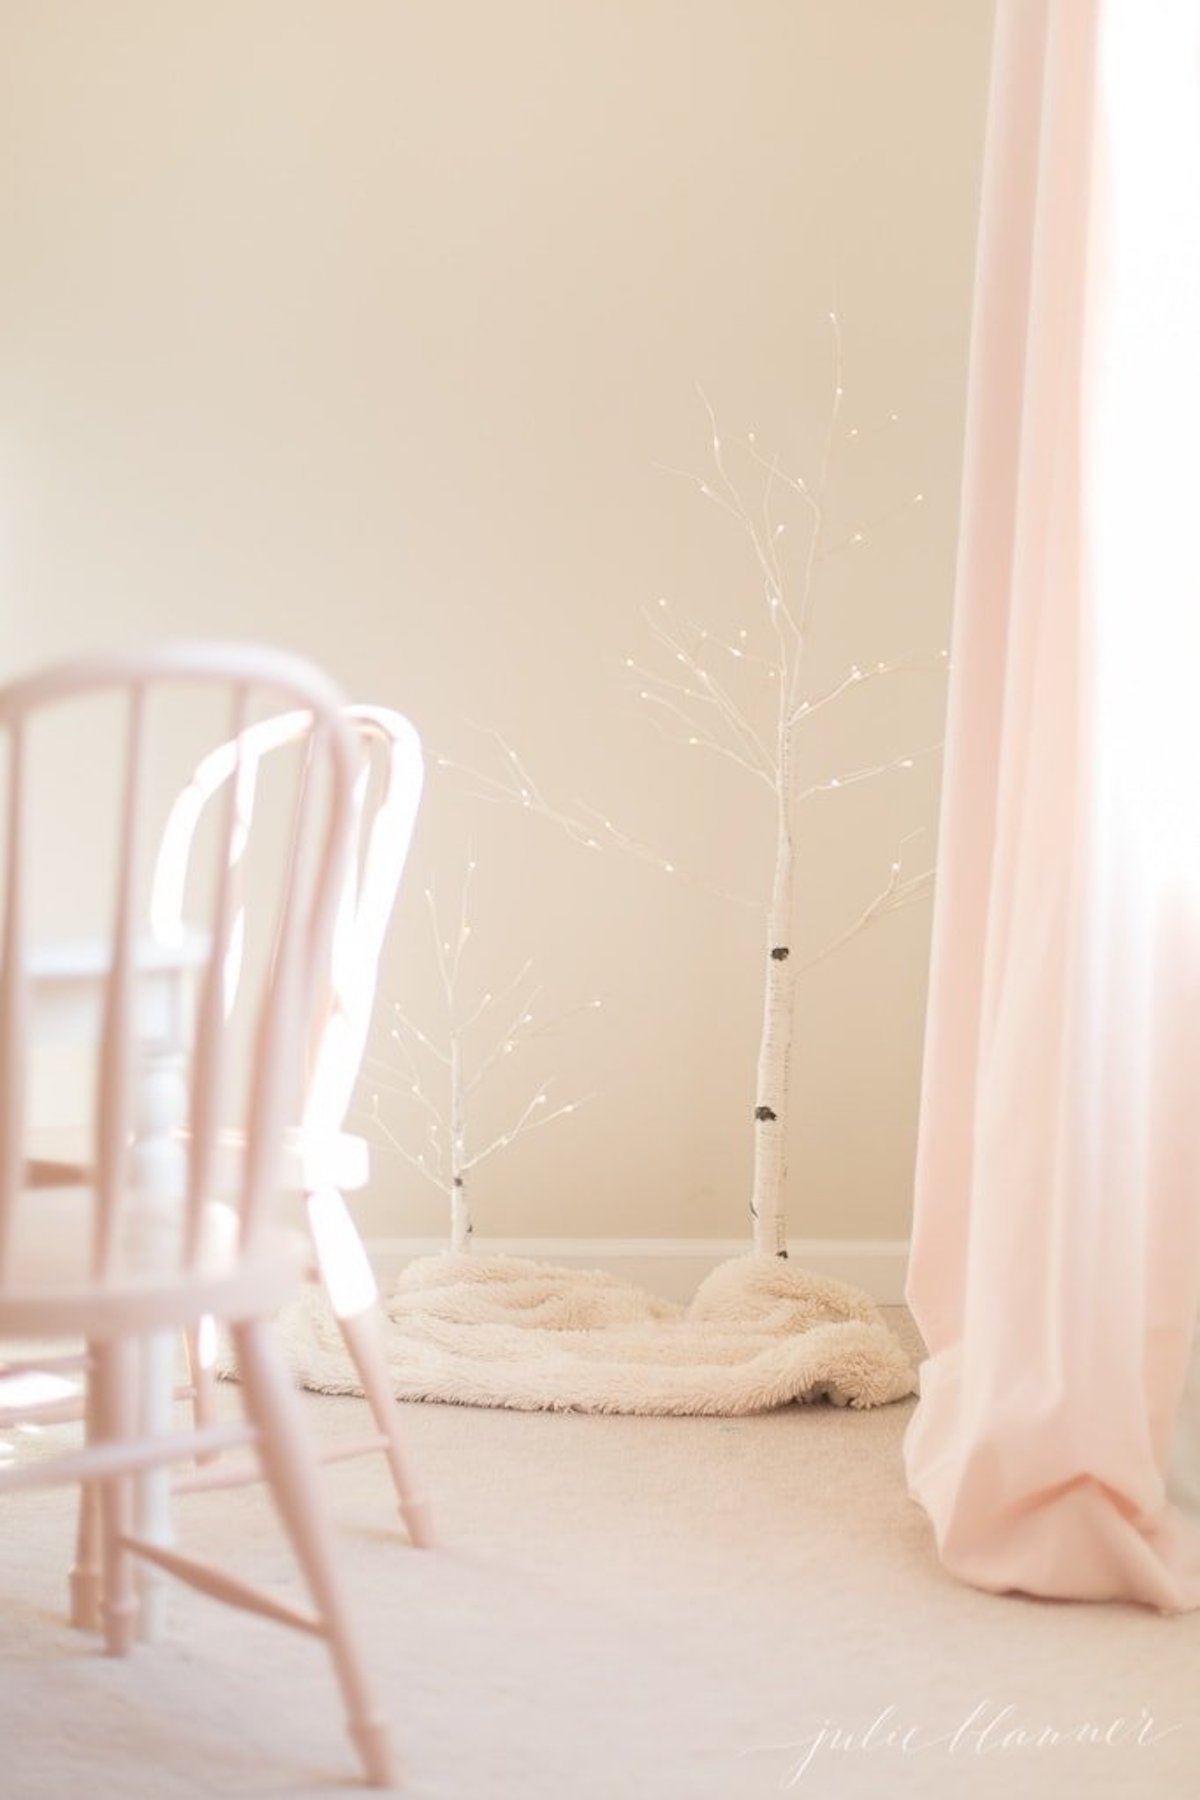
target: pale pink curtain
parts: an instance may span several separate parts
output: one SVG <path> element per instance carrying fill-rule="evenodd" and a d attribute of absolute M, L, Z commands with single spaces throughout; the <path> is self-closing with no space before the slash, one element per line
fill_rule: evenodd
<path fill-rule="evenodd" d="M 1182 1403 L 1200 1296 L 1200 198 L 1200 0 L 999 0 L 979 244 L 938 886 L 908 1299 L 930 1350 L 904 1451 L 910 1490 L 929 1515 L 944 1566 L 977 1586 L 1059 1597 L 1138 1600 L 1168 1610 L 1200 1605 L 1200 1524 L 1171 1468 L 1200 1428 Z"/>

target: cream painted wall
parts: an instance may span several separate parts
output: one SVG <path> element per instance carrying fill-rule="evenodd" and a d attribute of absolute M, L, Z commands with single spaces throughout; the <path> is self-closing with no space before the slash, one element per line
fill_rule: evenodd
<path fill-rule="evenodd" d="M 828 309 L 835 295 L 845 326 L 847 439 L 835 462 L 832 511 L 842 536 L 865 526 L 868 542 L 832 561 L 823 587 L 814 682 L 864 660 L 947 642 L 975 212 L 990 32 L 991 0 L 351 0 L 7 1 L 0 13 L 0 253 L 3 260 L 2 674 L 63 651 L 152 633 L 223 632 L 279 640 L 321 658 L 353 695 L 401 706 L 437 749 L 478 761 L 487 751 L 470 722 L 504 732 L 555 800 L 581 795 L 717 887 L 761 892 L 769 867 L 768 813 L 731 768 L 660 741 L 626 687 L 623 660 L 646 652 L 641 610 L 660 596 L 716 629 L 753 623 L 756 571 L 728 521 L 659 465 L 705 468 L 704 385 L 729 439 L 747 431 L 800 472 L 817 458 L 829 388 Z M 539 821 L 467 800 L 441 775 L 433 779 L 383 988 L 432 1023 L 436 1005 L 419 890 L 431 871 L 449 893 L 469 834 L 478 859 L 473 950 L 482 987 L 535 957 L 550 1012 L 599 995 L 606 1003 L 504 1065 L 507 1082 L 480 1106 L 479 1131 L 498 1127 L 530 1074 L 588 1105 L 487 1164 L 476 1188 L 478 1229 L 493 1234 L 734 1235 L 744 1228 L 761 933 L 750 913 L 635 863 L 588 854 Z M 886 921 L 804 980 L 789 1215 L 797 1236 L 901 1236 L 908 1223 L 928 927 L 927 906 Z M 810 806 L 800 951 L 816 949 L 872 897 L 901 834 L 934 828 L 936 757 L 913 771 Z M 922 675 L 858 703 L 812 750 L 815 774 L 890 756 L 939 738 L 943 688 Z M 436 1232 L 443 1209 L 384 1149 L 363 1216 L 379 1232 Z"/>

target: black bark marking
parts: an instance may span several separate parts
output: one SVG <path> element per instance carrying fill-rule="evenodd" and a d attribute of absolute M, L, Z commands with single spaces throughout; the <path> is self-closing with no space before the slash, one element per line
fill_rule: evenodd
<path fill-rule="evenodd" d="M 782 962 L 788 958 L 790 954 L 790 949 L 786 946 L 776 946 L 771 949 L 770 954 L 771 959 Z"/>
<path fill-rule="evenodd" d="M 777 1117 L 776 1113 L 768 1106 L 761 1105 L 755 1108 L 755 1119 L 760 1122 L 775 1121 Z"/>
<path fill-rule="evenodd" d="M 453 1179 L 453 1186 L 458 1189 L 462 1189 L 464 1186 L 464 1179 L 460 1176 L 455 1176 Z"/>

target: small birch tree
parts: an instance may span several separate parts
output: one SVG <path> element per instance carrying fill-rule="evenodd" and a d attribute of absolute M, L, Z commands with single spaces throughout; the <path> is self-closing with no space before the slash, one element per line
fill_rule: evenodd
<path fill-rule="evenodd" d="M 442 1019 L 426 1031 L 398 1003 L 393 1005 L 390 1039 L 400 1058 L 399 1065 L 377 1057 L 368 1059 L 377 1072 L 377 1086 L 371 1097 L 372 1118 L 385 1139 L 414 1169 L 446 1196 L 449 1204 L 451 1251 L 469 1252 L 474 1231 L 470 1178 L 486 1160 L 524 1135 L 576 1111 L 583 1100 L 550 1106 L 549 1082 L 540 1082 L 506 1127 L 479 1146 L 470 1130 L 476 1096 L 500 1063 L 533 1040 L 550 1034 L 580 1007 L 550 1018 L 538 1015 L 542 992 L 528 959 L 502 989 L 479 992 L 467 979 L 463 961 L 473 937 L 469 895 L 477 862 L 468 855 L 454 926 L 448 929 L 440 914 L 433 885 L 424 891 L 442 994 Z M 414 1151 L 407 1140 L 389 1127 L 381 1114 L 379 1075 L 384 1077 L 383 1089 L 410 1101 L 423 1117 L 423 1148 Z M 386 1085 L 398 1076 L 404 1084 L 398 1088 Z M 594 1010 L 603 1004 L 597 999 L 586 1004 Z"/>

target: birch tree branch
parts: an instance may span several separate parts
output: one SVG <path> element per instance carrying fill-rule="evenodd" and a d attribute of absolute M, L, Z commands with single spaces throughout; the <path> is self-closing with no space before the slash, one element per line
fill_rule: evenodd
<path fill-rule="evenodd" d="M 888 883 L 872 900 L 852 924 L 815 955 L 801 964 L 798 973 L 804 973 L 817 966 L 863 932 L 879 918 L 927 898 L 932 894 L 935 882 L 935 872 L 932 866 L 914 876 L 906 877 L 902 874 L 903 843 L 892 864 Z"/>
<path fill-rule="evenodd" d="M 796 795 L 797 805 L 819 793 L 844 789 L 893 771 L 911 769 L 918 759 L 941 750 L 944 745 L 939 741 L 907 756 L 895 759 L 811 784 Z"/>
<path fill-rule="evenodd" d="M 532 1116 L 536 1109 L 545 1103 L 547 1097 L 544 1089 L 528 1103 L 515 1125 L 499 1135 L 482 1150 L 474 1154 L 463 1167 L 467 1171 L 472 1171 L 498 1150 L 508 1147 L 518 1138 L 544 1126 L 563 1116 L 573 1113 L 593 1096 L 588 1095 L 579 1100 L 566 1103 L 536 1118 Z"/>

